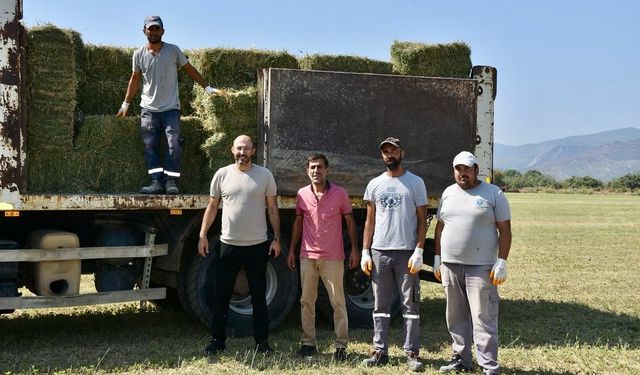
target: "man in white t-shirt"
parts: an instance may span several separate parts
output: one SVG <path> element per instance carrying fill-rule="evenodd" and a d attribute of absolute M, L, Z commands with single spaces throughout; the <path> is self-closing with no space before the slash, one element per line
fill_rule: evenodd
<path fill-rule="evenodd" d="M 125 117 L 132 99 L 137 92 L 142 80 L 141 107 L 141 134 L 144 145 L 144 155 L 151 184 L 141 188 L 140 192 L 144 194 L 179 194 L 175 180 L 180 177 L 181 138 L 180 133 L 180 107 L 178 89 L 178 69 L 182 68 L 195 82 L 202 86 L 209 95 L 222 94 L 222 91 L 210 87 L 202 76 L 189 62 L 186 56 L 178 46 L 161 41 L 164 34 L 163 21 L 159 16 L 147 16 L 144 22 L 143 32 L 147 38 L 147 43 L 133 52 L 132 72 L 128 85 L 125 98 L 117 114 L 118 117 Z M 163 167 L 159 152 L 162 137 L 166 137 L 167 144 L 166 159 Z"/>
<path fill-rule="evenodd" d="M 468 151 L 462 151 L 453 160 L 455 183 L 445 189 L 442 195 L 436 217 L 434 271 L 435 277 L 442 281 L 446 297 L 446 321 L 452 340 L 453 354 L 450 363 L 440 368 L 440 372 L 470 372 L 472 368 L 472 346 L 475 342 L 478 363 L 485 374 L 499 374 L 498 353 L 498 305 L 499 297 L 497 287 L 506 280 L 507 259 L 511 243 L 510 207 L 504 194 L 497 186 L 483 182 L 477 179 L 479 169 L 476 157 Z"/>
<path fill-rule="evenodd" d="M 204 214 L 199 235 L 198 251 L 201 256 L 215 256 L 215 290 L 211 307 L 213 319 L 212 324 L 212 340 L 203 352 L 204 356 L 212 360 L 219 351 L 225 350 L 227 316 L 231 297 L 236 277 L 241 267 L 245 270 L 252 301 L 255 351 L 267 354 L 273 351 L 268 342 L 269 319 L 266 298 L 266 270 L 269 256 L 278 257 L 281 251 L 280 236 L 280 223 L 276 197 L 277 190 L 274 178 L 268 169 L 252 163 L 251 158 L 257 151 L 250 137 L 242 134 L 235 139 L 231 150 L 234 157 L 235 163 L 219 169 L 214 175 L 211 184 L 209 202 Z M 220 239 L 220 246 L 215 247 L 210 255 L 207 233 L 214 221 L 222 202 L 222 221 Z M 274 235 L 272 241 L 268 242 L 266 217 L 268 217 Z"/>
<path fill-rule="evenodd" d="M 413 371 L 423 371 L 424 365 L 419 360 L 419 328 L 420 318 L 419 311 L 420 293 L 418 272 L 423 264 L 423 253 L 426 231 L 426 217 L 427 193 L 423 179 L 406 170 L 402 164 L 405 153 L 398 138 L 388 137 L 378 145 L 387 170 L 382 174 L 369 182 L 363 197 L 367 204 L 367 214 L 364 228 L 361 267 L 366 274 L 371 274 L 374 298 L 373 322 L 374 326 L 373 350 L 369 358 L 363 361 L 364 366 L 380 366 L 388 363 L 388 338 L 391 315 L 391 308 L 396 292 L 400 295 L 404 325 L 405 338 L 403 347 L 409 369 Z"/>

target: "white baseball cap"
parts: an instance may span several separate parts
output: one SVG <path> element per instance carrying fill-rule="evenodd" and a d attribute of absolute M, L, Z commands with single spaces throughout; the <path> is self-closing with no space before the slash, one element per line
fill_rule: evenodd
<path fill-rule="evenodd" d="M 460 165 L 464 165 L 468 167 L 470 167 L 474 165 L 474 164 L 478 164 L 477 158 L 471 153 L 467 151 L 463 151 L 458 154 L 457 154 L 453 160 L 453 166 Z"/>

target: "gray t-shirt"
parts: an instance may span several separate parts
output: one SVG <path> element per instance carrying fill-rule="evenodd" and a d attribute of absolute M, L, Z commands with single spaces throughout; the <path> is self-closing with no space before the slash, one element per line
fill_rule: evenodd
<path fill-rule="evenodd" d="M 239 171 L 234 163 L 218 170 L 213 177 L 210 188 L 210 197 L 221 197 L 222 209 L 222 224 L 220 240 L 225 243 L 237 246 L 249 246 L 261 243 L 267 240 L 266 205 L 266 196 L 276 196 L 277 190 L 275 180 L 271 172 L 266 168 L 253 164 L 250 170 L 246 172 Z"/>
<path fill-rule="evenodd" d="M 442 195 L 436 217 L 445 224 L 441 236 L 441 261 L 446 262 L 470 265 L 491 265 L 496 262 L 498 250 L 498 235 L 496 223 L 511 219 L 509 203 L 501 190 L 495 185 L 482 182 L 477 187 L 465 190 L 454 184 L 446 188 Z"/>
<path fill-rule="evenodd" d="M 187 58 L 178 46 L 164 42 L 158 54 L 151 54 L 145 46 L 136 50 L 133 55 L 133 59 L 132 68 L 134 72 L 142 72 L 143 83 L 140 106 L 152 112 L 161 112 L 180 108 L 178 88 L 178 69 L 184 66 L 188 62 Z"/>
<path fill-rule="evenodd" d="M 390 177 L 385 173 L 371 180 L 367 186 L 364 196 L 365 201 L 374 202 L 376 207 L 375 226 L 372 247 L 377 250 L 413 250 L 417 242 L 417 219 L 416 208 L 427 204 L 427 192 L 423 179 L 407 171 L 401 177 Z"/>

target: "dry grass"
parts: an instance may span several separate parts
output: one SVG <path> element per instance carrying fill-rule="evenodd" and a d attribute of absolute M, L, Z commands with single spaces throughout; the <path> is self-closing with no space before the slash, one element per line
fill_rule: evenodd
<path fill-rule="evenodd" d="M 640 372 L 640 308 L 638 298 L 640 251 L 637 241 L 640 236 L 640 197 L 627 195 L 533 194 L 508 194 L 512 206 L 514 240 L 509 263 L 509 280 L 501 287 L 500 356 L 504 374 L 632 374 Z M 0 370 L 4 373 L 130 373 L 198 374 L 212 373 L 247 374 L 261 372 L 275 374 L 382 374 L 406 372 L 401 347 L 401 327 L 398 321 L 393 323 L 391 342 L 392 364 L 381 369 L 366 369 L 358 365 L 370 348 L 372 332 L 368 330 L 351 330 L 350 360 L 342 365 L 331 361 L 333 331 L 329 322 L 318 323 L 321 355 L 309 361 L 301 361 L 294 358 L 299 338 L 299 319 L 296 312 L 270 338 L 278 353 L 271 357 L 256 355 L 250 350 L 252 339 L 229 339 L 227 350 L 218 363 L 209 365 L 198 353 L 209 338 L 205 329 L 178 311 L 139 311 L 136 303 L 56 310 L 25 310 L 0 318 Z M 444 300 L 440 286 L 423 282 L 421 312 L 423 349 L 421 355 L 427 366 L 425 373 L 434 374 L 450 355 L 449 338 L 444 320 Z"/>

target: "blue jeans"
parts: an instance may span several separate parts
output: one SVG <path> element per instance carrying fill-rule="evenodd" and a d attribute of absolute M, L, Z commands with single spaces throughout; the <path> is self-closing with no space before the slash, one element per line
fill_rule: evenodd
<path fill-rule="evenodd" d="M 167 180 L 173 180 L 180 177 L 181 140 L 180 135 L 180 113 L 178 109 L 161 112 L 152 112 L 142 108 L 141 113 L 141 135 L 144 145 L 144 155 L 149 175 L 151 179 L 160 181 Z M 167 144 L 164 169 L 161 164 L 159 154 L 160 144 L 164 135 Z"/>
<path fill-rule="evenodd" d="M 250 246 L 235 246 L 221 242 L 219 247 L 216 247 L 213 255 L 216 257 L 215 266 L 215 289 L 212 307 L 212 338 L 224 343 L 226 339 L 226 328 L 229 306 L 236 278 L 240 268 L 244 267 L 249 287 L 253 309 L 253 317 L 254 339 L 258 345 L 268 340 L 269 319 L 266 298 L 266 271 L 268 260 L 269 241 Z"/>

